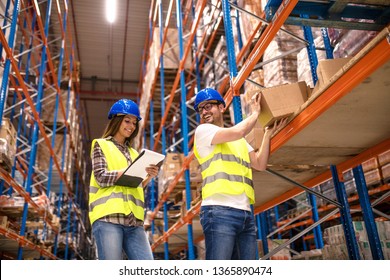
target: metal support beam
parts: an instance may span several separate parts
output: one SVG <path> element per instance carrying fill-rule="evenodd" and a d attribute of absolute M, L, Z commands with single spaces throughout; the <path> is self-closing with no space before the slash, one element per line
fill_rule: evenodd
<path fill-rule="evenodd" d="M 338 206 L 336 207 L 341 207 L 341 204 L 338 202 L 332 200 L 322 194 L 317 192 L 312 189 L 305 186 L 299 183 L 294 181 L 291 179 L 287 177 L 268 168 L 267 167 L 266 171 L 271 174 L 283 179 L 299 187 L 300 187 L 309 193 L 313 194 L 327 201 L 332 204 Z"/>
<path fill-rule="evenodd" d="M 320 225 L 319 225 L 313 229 L 315 244 L 317 249 L 321 249 L 324 246 L 322 233 Z M 317 206 L 316 197 L 312 194 L 308 194 L 308 198 L 312 207 L 311 212 L 312 210 L 312 218 L 314 222 L 317 222 L 319 220 L 319 216 Z"/>
<path fill-rule="evenodd" d="M 361 165 L 353 168 L 353 172 L 360 203 L 362 210 L 363 217 L 366 230 L 368 237 L 370 248 L 372 255 L 373 260 L 383 260 L 384 258 L 383 252 L 381 246 L 377 228 L 374 217 L 370 202 L 369 194 L 368 194 L 366 182 L 364 177 L 364 173 Z"/>
<path fill-rule="evenodd" d="M 292 243 L 297 240 L 304 235 L 310 231 L 318 225 L 334 215 L 340 210 L 338 209 L 336 209 L 334 210 L 322 218 L 316 223 L 315 223 L 308 227 L 304 230 L 284 243 L 273 250 L 267 254 L 263 257 L 260 259 L 267 259 L 269 258 L 278 252 L 285 248 Z"/>
<path fill-rule="evenodd" d="M 359 250 L 355 235 L 355 233 L 352 222 L 352 219 L 346 193 L 345 188 L 343 183 L 339 181 L 338 173 L 336 167 L 332 165 L 331 168 L 332 175 L 338 201 L 343 205 L 340 209 L 340 217 L 341 223 L 343 227 L 349 258 L 353 260 L 359 260 L 360 258 Z"/>
<path fill-rule="evenodd" d="M 182 112 L 181 124 L 183 140 L 183 152 L 185 157 L 187 157 L 189 152 L 188 127 L 188 116 L 186 103 L 187 91 L 185 84 L 184 67 L 180 67 L 180 72 L 181 98 L 181 114 Z M 178 36 L 180 61 L 184 61 L 185 59 L 184 55 L 183 38 L 182 13 L 181 5 L 180 0 L 176 0 L 176 12 L 177 22 Z M 187 211 L 191 208 L 191 195 L 190 174 L 188 166 L 185 171 L 185 187 L 186 193 L 185 197 L 186 201 L 186 207 Z M 194 247 L 193 242 L 193 233 L 192 224 L 187 224 L 188 248 L 188 252 L 189 260 L 195 259 Z"/>
<path fill-rule="evenodd" d="M 263 249 L 263 254 L 265 255 L 269 252 L 267 234 L 268 231 L 266 219 L 266 214 L 263 212 L 259 214 L 260 224 L 260 230 L 261 238 Z"/>

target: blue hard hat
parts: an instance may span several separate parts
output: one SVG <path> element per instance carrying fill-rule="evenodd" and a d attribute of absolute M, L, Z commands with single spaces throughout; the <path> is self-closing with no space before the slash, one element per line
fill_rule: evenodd
<path fill-rule="evenodd" d="M 221 103 L 225 106 L 226 106 L 225 102 L 221 95 L 220 96 L 219 92 L 214 89 L 210 88 L 205 88 L 197 93 L 195 99 L 194 108 L 197 112 L 199 104 L 205 101 L 208 101 L 215 100 Z"/>
<path fill-rule="evenodd" d="M 115 115 L 119 114 L 132 115 L 136 117 L 138 122 L 139 121 L 143 118 L 140 117 L 140 112 L 137 104 L 131 100 L 127 99 L 122 99 L 113 104 L 108 114 L 108 119 L 112 119 Z"/>

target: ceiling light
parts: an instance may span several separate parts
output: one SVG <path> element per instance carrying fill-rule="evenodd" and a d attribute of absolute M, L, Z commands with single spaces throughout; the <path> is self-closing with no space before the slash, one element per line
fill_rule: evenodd
<path fill-rule="evenodd" d="M 117 0 L 106 0 L 106 5 L 105 3 L 106 11 L 106 18 L 109 23 L 113 23 L 115 21 L 116 17 L 117 4 Z"/>

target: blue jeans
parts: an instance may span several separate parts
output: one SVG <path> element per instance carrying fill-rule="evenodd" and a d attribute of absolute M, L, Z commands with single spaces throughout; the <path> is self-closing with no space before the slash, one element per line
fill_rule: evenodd
<path fill-rule="evenodd" d="M 202 206 L 200 213 L 200 222 L 203 228 L 203 232 L 205 237 L 206 255 L 207 260 L 256 260 L 256 232 L 253 214 L 251 212 L 224 206 Z"/>
<path fill-rule="evenodd" d="M 153 260 L 153 256 L 148 239 L 143 227 L 139 226 L 125 226 L 118 224 L 108 223 L 110 222 L 95 221 L 92 226 L 93 234 L 95 238 L 98 252 L 98 260 L 122 260 L 122 248 L 130 260 Z"/>

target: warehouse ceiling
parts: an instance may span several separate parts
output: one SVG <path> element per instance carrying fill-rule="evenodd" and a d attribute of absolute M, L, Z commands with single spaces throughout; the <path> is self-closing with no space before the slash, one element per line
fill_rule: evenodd
<path fill-rule="evenodd" d="M 111 24 L 105 19 L 105 0 L 86 0 L 80 1 L 70 0 L 69 5 L 69 25 L 72 30 L 75 56 L 80 63 L 80 108 L 87 124 L 87 137 L 88 141 L 101 136 L 107 120 L 107 114 L 112 104 L 120 98 L 129 98 L 136 101 L 141 72 L 140 74 L 145 42 L 148 29 L 149 13 L 151 1 L 118 0 L 116 21 Z"/>
<path fill-rule="evenodd" d="M 68 0 L 69 10 L 69 27 L 71 31 L 74 45 L 74 52 L 76 59 L 80 64 L 80 112 L 86 125 L 86 136 L 89 144 L 94 138 L 101 137 L 107 121 L 107 114 L 112 104 L 122 98 L 131 99 L 139 103 L 144 72 L 146 66 L 142 64 L 149 48 L 145 47 L 150 39 L 149 33 L 150 17 L 158 29 L 158 11 L 154 8 L 158 6 L 154 0 L 119 0 L 117 5 L 117 19 L 112 25 L 105 19 L 105 0 L 86 0 L 80 1 Z M 176 26 L 176 1 L 162 0 L 164 27 L 166 23 L 166 19 L 170 3 L 172 11 L 168 26 L 172 27 Z M 160 111 L 159 88 L 156 88 L 154 111 L 156 111 L 155 119 L 161 119 Z M 187 18 L 191 19 L 190 10 L 192 1 L 181 1 L 183 13 Z M 183 29 L 184 34 L 188 33 L 191 20 L 188 20 Z M 165 79 L 167 89 L 171 81 L 172 77 L 167 73 Z M 60 34 L 60 28 L 53 23 L 54 34 Z M 159 123 L 155 121 L 155 128 L 158 129 Z M 145 127 L 149 129 L 149 124 L 145 122 Z M 57 20 L 52 14 L 53 22 Z"/>

